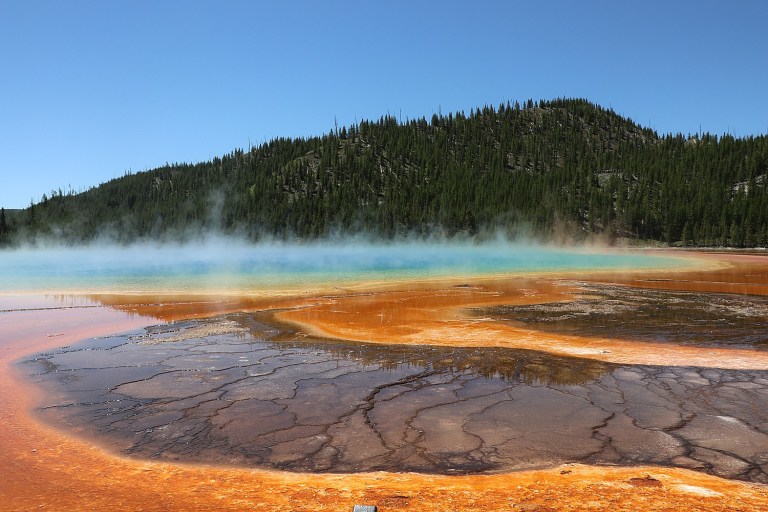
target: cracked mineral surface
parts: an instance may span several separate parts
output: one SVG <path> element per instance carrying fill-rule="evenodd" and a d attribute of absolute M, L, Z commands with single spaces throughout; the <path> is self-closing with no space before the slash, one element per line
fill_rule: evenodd
<path fill-rule="evenodd" d="M 306 337 L 262 314 L 238 313 L 207 320 L 191 320 L 147 328 L 130 334 L 95 339 L 27 358 L 23 364 L 48 392 L 39 412 L 53 424 L 65 423 L 76 432 L 132 457 L 320 472 L 411 471 L 427 473 L 492 473 L 557 466 L 564 463 L 677 466 L 732 479 L 768 483 L 768 412 L 761 404 L 768 402 L 768 371 L 669 366 L 625 365 L 497 347 L 475 348 L 350 343 Z M 631 298 L 605 288 L 593 291 L 616 301 L 614 315 L 633 310 Z M 531 315 L 552 316 L 552 309 L 495 309 L 495 314 L 530 315 L 519 321 L 533 321 Z M 555 306 L 557 316 L 584 309 L 580 301 Z M 738 299 L 732 309 L 742 311 L 749 299 Z"/>

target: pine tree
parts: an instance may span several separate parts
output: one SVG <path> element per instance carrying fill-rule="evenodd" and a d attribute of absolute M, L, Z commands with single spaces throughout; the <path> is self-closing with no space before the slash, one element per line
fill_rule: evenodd
<path fill-rule="evenodd" d="M 5 209 L 0 207 L 0 246 L 7 245 L 8 241 L 10 229 L 7 221 Z"/>

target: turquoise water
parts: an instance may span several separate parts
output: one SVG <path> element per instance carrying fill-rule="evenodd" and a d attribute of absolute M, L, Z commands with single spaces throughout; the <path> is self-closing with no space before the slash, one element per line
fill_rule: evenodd
<path fill-rule="evenodd" d="M 502 243 L 478 245 L 442 244 L 371 244 L 251 245 L 230 242 L 177 246 L 96 247 L 57 249 L 29 249 L 0 252 L 0 291 L 79 291 L 224 290 L 243 291 L 276 287 L 292 288 L 310 284 L 342 284 L 365 280 L 404 278 L 434 278 L 454 276 L 512 274 L 547 271 L 567 271 L 595 269 L 673 268 L 684 263 L 682 259 L 638 253 L 556 249 L 545 247 Z"/>

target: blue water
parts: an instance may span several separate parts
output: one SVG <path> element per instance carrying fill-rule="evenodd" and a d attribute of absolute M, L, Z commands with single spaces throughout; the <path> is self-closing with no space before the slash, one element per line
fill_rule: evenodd
<path fill-rule="evenodd" d="M 682 259 L 638 253 L 556 249 L 545 247 L 503 243 L 479 245 L 443 244 L 369 244 L 247 245 L 242 242 L 216 242 L 179 246 L 92 247 L 72 249 L 29 249 L 0 252 L 0 291 L 102 291 L 203 290 L 242 291 L 279 287 L 294 288 L 310 284 L 342 284 L 368 280 L 407 278 L 433 278 L 478 275 L 501 275 L 548 271 L 570 271 L 600 269 L 672 268 L 684 264 Z"/>

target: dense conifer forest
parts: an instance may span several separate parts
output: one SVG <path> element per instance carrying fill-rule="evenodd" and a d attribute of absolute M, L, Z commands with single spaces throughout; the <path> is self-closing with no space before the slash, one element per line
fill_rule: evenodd
<path fill-rule="evenodd" d="M 579 98 L 485 106 L 472 111 L 404 121 L 389 116 L 336 129 L 323 136 L 296 139 L 278 138 L 246 151 L 240 149 L 211 161 L 194 164 L 175 164 L 124 176 L 79 193 L 51 190 L 24 210 L 0 212 L 0 243 L 7 246 L 46 238 L 73 244 L 106 239 L 121 243 L 157 239 L 184 239 L 211 231 L 256 239 L 313 239 L 342 234 L 366 234 L 387 239 L 402 237 L 481 238 L 502 234 L 550 239 L 586 239 L 654 241 L 669 245 L 755 247 L 768 245 L 768 135 L 742 138 L 705 134 L 663 136 L 609 110 Z"/>

